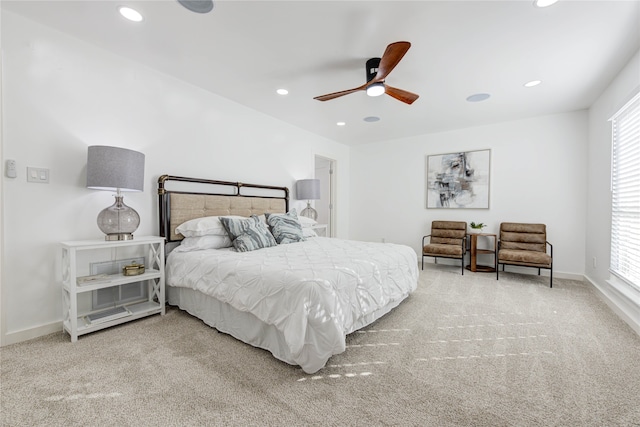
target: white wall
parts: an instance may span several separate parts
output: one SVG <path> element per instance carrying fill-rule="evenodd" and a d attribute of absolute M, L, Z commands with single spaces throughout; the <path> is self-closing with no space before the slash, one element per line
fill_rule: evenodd
<path fill-rule="evenodd" d="M 422 236 L 428 233 L 432 220 L 457 220 L 488 223 L 485 231 L 497 233 L 501 222 L 537 222 L 546 224 L 548 238 L 553 245 L 554 257 L 554 273 L 580 279 L 584 271 L 586 183 L 587 112 L 579 111 L 415 137 L 355 147 L 351 154 L 351 237 L 355 239 L 401 243 L 413 247 L 419 255 Z M 427 155 L 491 148 L 490 209 L 426 209 L 425 160 Z M 529 268 L 523 272 L 538 272 Z"/>
<path fill-rule="evenodd" d="M 585 276 L 605 295 L 611 306 L 640 334 L 640 294 L 622 284 L 610 280 L 610 274 L 608 270 L 610 259 L 611 207 L 610 179 L 611 175 L 611 125 L 608 119 L 616 112 L 635 94 L 640 90 L 640 50 L 634 56 L 589 110 L 588 177 L 589 196 L 587 205 L 586 264 Z M 592 265 L 595 257 L 597 266 Z"/>
<path fill-rule="evenodd" d="M 156 182 L 159 175 L 168 174 L 293 187 L 295 180 L 314 176 L 314 155 L 336 159 L 339 164 L 338 213 L 339 237 L 348 237 L 349 199 L 349 147 L 312 134 L 180 81 L 3 10 L 2 17 L 3 91 L 3 159 L 17 160 L 19 177 L 15 179 L 2 178 L 3 206 L 2 310 L 4 319 L 2 343 L 6 344 L 60 329 L 62 316 L 58 241 L 102 238 L 95 222 L 99 211 L 113 202 L 112 193 L 85 189 L 87 145 L 113 145 L 141 151 L 146 155 L 145 188 L 144 193 L 127 193 L 124 200 L 140 213 L 141 225 L 136 235 L 158 234 Z M 26 182 L 26 166 L 50 168 L 50 184 L 35 184 Z M 292 200 L 291 207 L 304 208 L 304 202 Z"/>
<path fill-rule="evenodd" d="M 4 223 L 2 206 L 4 206 L 4 201 L 3 194 L 3 190 L 0 194 L 0 346 L 2 342 L 2 338 L 5 334 L 5 313 L 2 309 L 3 305 L 2 291 L 2 283 L 4 275 L 3 270 L 3 254 L 4 250 L 3 235 Z M 0 102 L 0 162 L 4 167 L 3 154 L 3 133 L 2 131 L 3 127 L 2 123 L 3 119 L 3 103 Z M 1 49 L 0 52 L 0 101 L 2 100 L 2 82 L 3 80 L 2 75 L 3 65 L 2 67 Z M 2 33 L 0 30 L 0 48 L 2 45 Z M 2 9 L 0 6 L 0 24 L 2 17 Z M 4 173 L 0 175 L 4 176 Z"/>

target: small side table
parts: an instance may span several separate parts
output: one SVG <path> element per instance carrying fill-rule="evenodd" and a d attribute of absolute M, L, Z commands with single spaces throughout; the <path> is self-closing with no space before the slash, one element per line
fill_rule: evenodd
<path fill-rule="evenodd" d="M 328 224 L 316 224 L 311 227 L 315 232 L 316 232 L 318 236 L 323 237 L 329 237 L 327 233 L 328 228 Z"/>
<path fill-rule="evenodd" d="M 165 238 L 156 236 L 140 237 L 136 236 L 134 240 L 120 241 L 90 240 L 61 242 L 61 246 L 63 313 L 63 330 L 69 333 L 72 342 L 77 342 L 78 336 L 155 314 L 165 315 L 165 261 L 164 252 Z M 109 310 L 102 309 L 93 311 L 84 304 L 79 304 L 79 295 L 89 296 L 94 291 L 110 288 L 114 288 L 131 283 L 147 281 L 148 296 L 147 300 L 118 305 L 113 313 Z M 144 273 L 132 276 L 126 276 L 120 271 L 109 275 L 81 276 L 79 272 L 84 275 L 89 271 L 90 263 L 98 261 L 120 261 L 130 257 L 124 256 L 117 259 L 116 250 L 126 251 L 128 248 L 138 255 L 148 253 Z"/>
<path fill-rule="evenodd" d="M 470 264 L 465 267 L 472 272 L 495 272 L 496 270 L 497 252 L 496 254 L 497 246 L 497 235 L 488 233 L 473 233 L 468 235 L 470 242 Z M 483 265 L 477 264 L 477 254 L 492 254 L 494 263 L 492 266 L 488 265 Z M 493 239 L 493 248 L 479 249 L 478 246 L 478 236 L 483 236 L 488 237 L 490 241 Z"/>

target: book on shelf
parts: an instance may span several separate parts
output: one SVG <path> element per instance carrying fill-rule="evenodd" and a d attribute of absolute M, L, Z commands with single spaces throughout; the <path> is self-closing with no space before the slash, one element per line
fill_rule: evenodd
<path fill-rule="evenodd" d="M 111 309 L 95 313 L 90 314 L 86 316 L 87 321 L 91 324 L 101 323 L 117 319 L 123 317 L 129 316 L 131 313 L 126 307 L 122 306 L 118 306 Z"/>
<path fill-rule="evenodd" d="M 80 285 L 86 284 L 99 281 L 108 279 L 110 275 L 106 274 L 97 274 L 93 275 L 77 277 L 77 284 Z"/>

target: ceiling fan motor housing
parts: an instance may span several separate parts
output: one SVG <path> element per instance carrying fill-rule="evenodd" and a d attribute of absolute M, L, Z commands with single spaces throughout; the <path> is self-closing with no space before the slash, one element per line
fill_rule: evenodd
<path fill-rule="evenodd" d="M 372 58 L 366 61 L 366 81 L 368 82 L 370 81 L 376 76 L 381 59 L 382 58 Z"/>

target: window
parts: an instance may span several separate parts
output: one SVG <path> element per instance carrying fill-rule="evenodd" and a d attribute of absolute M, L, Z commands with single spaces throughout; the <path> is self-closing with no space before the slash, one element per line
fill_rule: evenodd
<path fill-rule="evenodd" d="M 612 177 L 611 181 L 612 199 L 611 260 L 610 271 L 614 274 L 640 291 L 640 138 L 640 93 L 638 93 L 621 109 L 611 118 L 612 124 Z"/>

